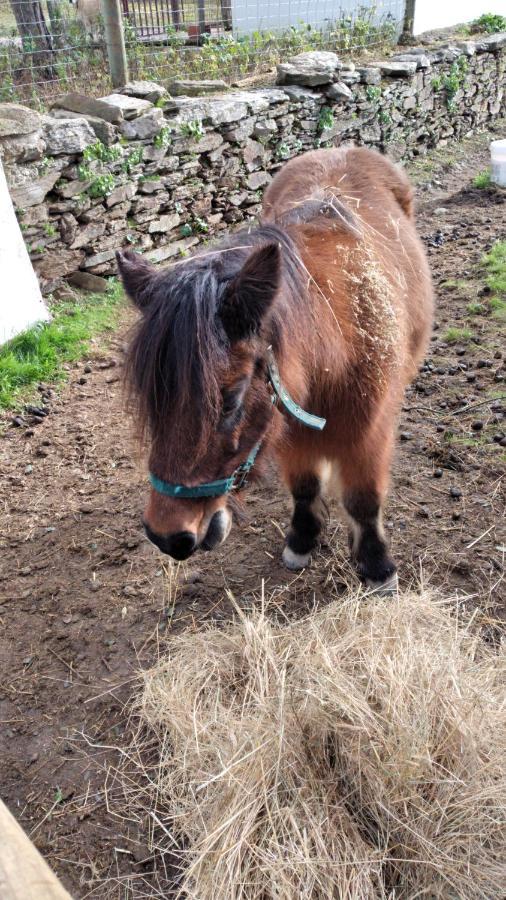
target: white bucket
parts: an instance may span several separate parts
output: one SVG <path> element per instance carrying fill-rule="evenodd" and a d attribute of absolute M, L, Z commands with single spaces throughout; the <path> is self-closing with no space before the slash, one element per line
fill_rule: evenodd
<path fill-rule="evenodd" d="M 506 139 L 492 141 L 490 145 L 491 159 L 491 180 L 497 185 L 501 187 L 506 187 Z"/>

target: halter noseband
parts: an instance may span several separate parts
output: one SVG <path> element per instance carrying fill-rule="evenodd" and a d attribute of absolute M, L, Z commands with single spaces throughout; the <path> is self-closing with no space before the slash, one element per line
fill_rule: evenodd
<path fill-rule="evenodd" d="M 150 472 L 149 479 L 152 487 L 159 493 L 165 496 L 177 498 L 194 499 L 216 497 L 224 495 L 244 487 L 247 481 L 247 477 L 254 464 L 262 443 L 263 437 L 254 446 L 245 461 L 237 467 L 230 476 L 191 487 L 179 484 L 175 484 L 162 480 Z M 282 384 L 276 362 L 270 346 L 268 352 L 268 381 L 273 389 L 272 403 L 280 402 L 287 412 L 300 422 L 310 428 L 321 431 L 326 426 L 326 419 L 307 412 L 300 407 L 291 397 Z"/>

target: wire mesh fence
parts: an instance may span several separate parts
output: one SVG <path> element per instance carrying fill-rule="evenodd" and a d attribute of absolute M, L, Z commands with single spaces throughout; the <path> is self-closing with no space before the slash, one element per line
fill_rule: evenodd
<path fill-rule="evenodd" d="M 175 79 L 223 79 L 230 83 L 251 75 L 264 75 L 281 59 L 305 50 L 335 50 L 342 54 L 391 44 L 398 36 L 403 18 L 405 0 L 297 0 L 119 0 L 130 78 L 147 78 L 168 85 Z M 55 96 L 71 89 L 98 95 L 111 89 L 107 35 L 104 25 L 105 0 L 0 0 L 0 100 L 15 100 L 43 107 Z"/>

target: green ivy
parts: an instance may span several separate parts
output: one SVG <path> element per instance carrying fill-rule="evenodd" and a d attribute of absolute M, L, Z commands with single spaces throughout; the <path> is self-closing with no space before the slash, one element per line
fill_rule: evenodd
<path fill-rule="evenodd" d="M 334 124 L 334 119 L 333 110 L 327 106 L 323 106 L 320 112 L 317 128 L 319 133 L 331 128 Z"/>
<path fill-rule="evenodd" d="M 85 162 L 89 162 L 93 160 L 97 160 L 101 162 L 114 162 L 123 156 L 123 148 L 118 144 L 108 147 L 99 140 L 95 143 L 85 148 L 82 155 Z"/>
<path fill-rule="evenodd" d="M 89 187 L 88 186 L 87 192 L 90 198 L 95 199 L 106 197 L 114 188 L 116 184 L 116 179 L 112 174 L 108 173 L 99 175 L 94 179 Z"/>
<path fill-rule="evenodd" d="M 198 142 L 204 137 L 205 133 L 202 124 L 201 120 L 192 120 L 187 122 L 181 123 L 180 128 L 181 133 L 185 136 L 193 139 Z"/>
<path fill-rule="evenodd" d="M 171 141 L 171 129 L 167 126 L 163 126 L 159 132 L 155 137 L 153 141 L 155 148 L 160 149 L 166 149 L 170 145 Z"/>

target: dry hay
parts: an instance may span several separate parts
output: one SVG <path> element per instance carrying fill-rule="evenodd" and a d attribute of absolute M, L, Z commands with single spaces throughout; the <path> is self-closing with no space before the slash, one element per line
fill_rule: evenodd
<path fill-rule="evenodd" d="M 482 642 L 476 622 L 457 619 L 454 610 L 426 595 L 410 594 L 391 599 L 348 597 L 294 624 L 276 625 L 261 610 L 226 628 L 180 635 L 172 640 L 169 655 L 147 673 L 140 703 L 141 721 L 155 739 L 159 758 L 142 799 L 168 848 L 170 834 L 179 847 L 181 896 L 202 900 L 323 900 L 376 900 L 380 898 L 504 898 L 506 862 L 505 658 Z"/>

